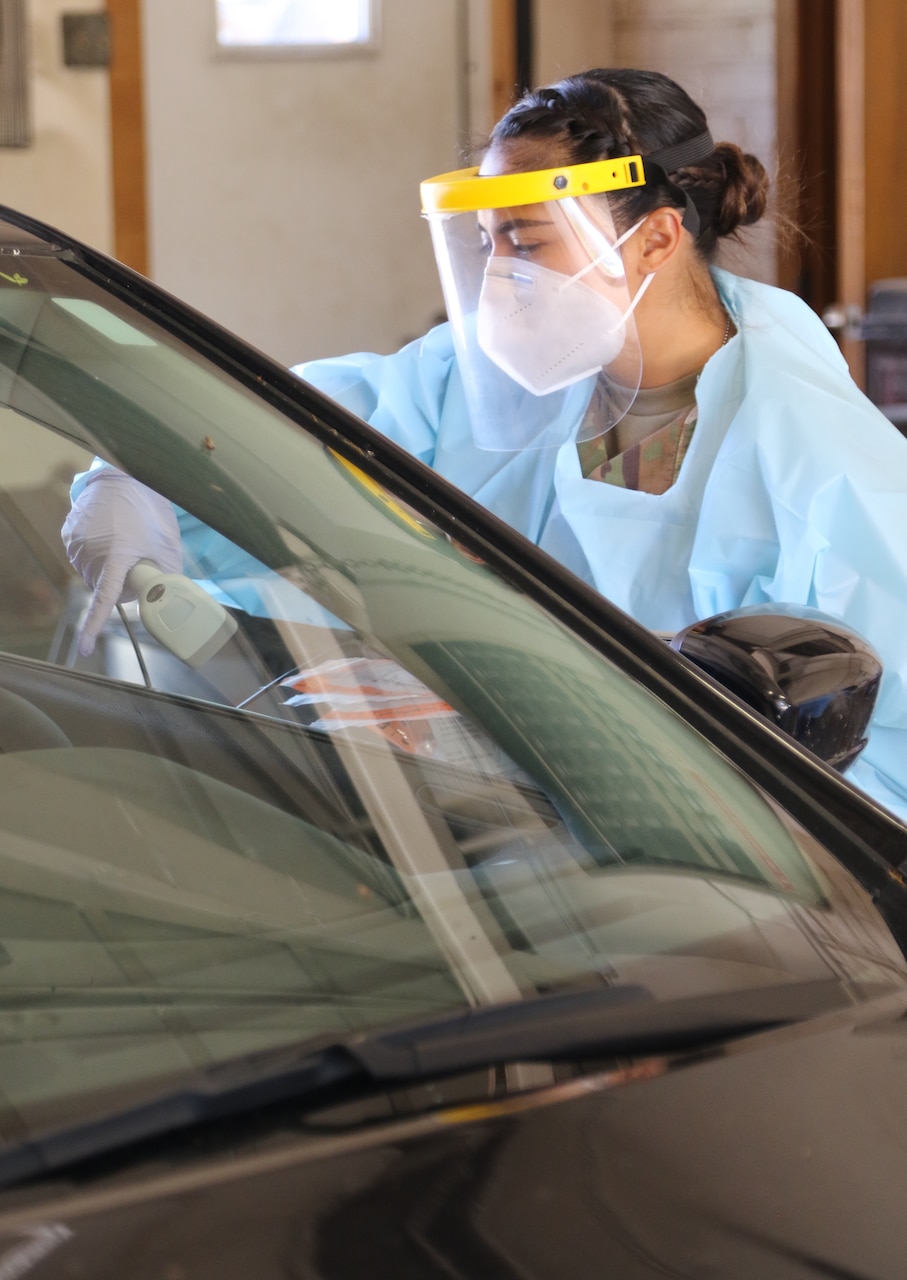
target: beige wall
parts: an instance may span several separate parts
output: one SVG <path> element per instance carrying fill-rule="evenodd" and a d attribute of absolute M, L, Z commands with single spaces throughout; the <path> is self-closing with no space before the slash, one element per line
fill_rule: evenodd
<path fill-rule="evenodd" d="M 209 5 L 182 0 L 145 0 L 143 15 L 146 78 L 151 275 L 160 283 L 285 363 L 352 350 L 389 351 L 424 331 L 441 311 L 442 303 L 427 227 L 420 215 L 419 181 L 458 164 L 466 131 L 483 124 L 468 118 L 467 51 L 463 46 L 464 0 L 382 0 L 381 46 L 376 56 L 226 60 L 215 56 Z M 482 5 L 470 4 L 474 29 L 482 23 Z"/>
<path fill-rule="evenodd" d="M 59 228 L 108 253 L 113 240 L 110 159 L 108 78 L 104 69 L 64 67 L 60 15 L 74 7 L 67 0 L 31 0 L 27 8 L 31 81 L 32 146 L 22 149 L 0 148 L 0 202 Z"/>
<path fill-rule="evenodd" d="M 772 174 L 777 166 L 776 0 L 572 0 L 535 0 L 537 50 L 536 79 L 542 84 L 591 66 L 636 66 L 660 71 L 677 80 L 706 111 L 715 138 L 732 140 L 758 156 Z M 776 278 L 775 236 L 769 221 L 750 231 L 740 246 L 726 246 L 721 259 L 728 265 L 770 282 Z"/>
<path fill-rule="evenodd" d="M 777 141 L 776 4 L 785 0 L 612 0 L 615 55 L 621 66 L 644 66 L 664 73 L 677 80 L 705 110 L 715 140 L 730 140 L 759 157 L 772 175 L 777 167 Z M 771 283 L 776 277 L 775 235 L 769 221 L 749 231 L 739 247 L 727 246 L 722 255 L 725 264 Z"/>
<path fill-rule="evenodd" d="M 589 67 L 612 65 L 615 59 L 614 24 L 614 0 L 573 0 L 568 5 L 562 0 L 535 0 L 534 12 L 536 53 L 535 79 L 540 84 L 550 83 Z"/>
<path fill-rule="evenodd" d="M 427 230 L 418 213 L 418 183 L 424 176 L 464 162 L 467 142 L 482 139 L 490 126 L 490 0 L 383 0 L 383 44 L 378 57 L 348 61 L 219 62 L 213 50 L 213 4 L 205 0 L 143 0 L 148 148 L 150 275 L 283 362 L 363 348 L 388 351 L 427 328 L 442 306 Z M 536 0 L 537 80 L 551 80 L 587 65 L 650 65 L 679 79 L 707 108 L 715 133 L 742 142 L 774 166 L 775 134 L 774 0 Z M 0 150 L 0 199 L 106 250 L 113 248 L 107 76 L 103 70 L 63 67 L 60 17 L 67 0 L 29 0 L 35 145 L 24 151 Z M 770 234 L 762 234 L 738 265 L 761 278 L 774 278 L 774 252 Z M 463 49 L 464 20 L 471 42 Z"/>

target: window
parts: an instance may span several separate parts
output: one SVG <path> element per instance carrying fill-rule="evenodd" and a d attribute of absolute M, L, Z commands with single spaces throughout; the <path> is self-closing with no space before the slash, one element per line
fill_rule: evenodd
<path fill-rule="evenodd" d="M 377 39 L 377 0 L 216 0 L 218 50 L 222 53 L 265 54 L 334 54 L 373 50 Z"/>
<path fill-rule="evenodd" d="M 0 564 L 0 1090 L 23 1135 L 85 1118 L 161 1091 L 231 1057 L 323 1035 L 341 1035 L 572 988 L 643 987 L 655 1000 L 838 976 L 857 982 L 902 981 L 904 961 L 872 902 L 838 862 L 681 718 L 421 513 L 410 508 L 325 440 L 295 383 L 283 388 L 253 353 L 198 332 L 198 318 L 172 301 L 157 309 L 151 285 L 139 299 L 116 268 L 0 223 Z M 100 458 L 156 489 L 180 520 L 182 572 L 164 575 L 142 599 L 117 605 L 88 655 L 75 642 L 92 600 L 62 545 L 70 489 L 120 483 Z M 216 631 L 197 645 L 198 593 L 215 608 Z"/>

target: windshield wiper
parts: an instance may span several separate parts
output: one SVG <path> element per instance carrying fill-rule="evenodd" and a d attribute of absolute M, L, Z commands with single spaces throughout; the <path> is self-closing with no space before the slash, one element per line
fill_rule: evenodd
<path fill-rule="evenodd" d="M 288 1102 L 304 1102 L 308 1107 L 393 1087 L 436 1080 L 464 1072 L 520 1062 L 582 1061 L 691 1051 L 809 1018 L 854 1002 L 854 990 L 835 980 L 819 980 L 657 1002 L 644 988 L 633 986 L 587 989 L 530 998 L 523 1002 L 470 1009 L 411 1026 L 351 1035 L 342 1039 L 319 1037 L 294 1046 L 241 1057 L 203 1070 L 190 1084 L 127 1109 L 31 1138 L 0 1151 L 0 1186 L 11 1186 L 168 1135 Z"/>

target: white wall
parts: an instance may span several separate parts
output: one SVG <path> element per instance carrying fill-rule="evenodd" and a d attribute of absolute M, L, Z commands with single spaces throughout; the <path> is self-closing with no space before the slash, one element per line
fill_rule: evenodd
<path fill-rule="evenodd" d="M 389 351 L 424 331 L 443 308 L 427 227 L 419 213 L 420 179 L 458 165 L 464 129 L 483 122 L 466 120 L 463 77 L 469 51 L 462 47 L 463 0 L 382 0 L 381 49 L 374 57 L 220 60 L 213 50 L 213 0 L 145 0 L 143 11 L 148 141 L 151 274 L 158 282 L 283 362 L 361 349 Z"/>
<path fill-rule="evenodd" d="M 535 79 L 542 84 L 593 66 L 642 67 L 662 72 L 677 80 L 704 109 L 716 140 L 729 139 L 759 157 L 773 176 L 777 168 L 776 0 L 571 0 L 535 0 L 537 50 Z M 721 249 L 721 262 L 768 282 L 776 278 L 775 233 L 769 220 L 744 233 L 740 245 L 728 244 Z"/>
<path fill-rule="evenodd" d="M 705 110 L 716 138 L 727 138 L 758 154 L 771 155 L 775 144 L 776 125 L 775 106 L 776 83 L 775 10 L 777 0 L 613 0 L 615 50 L 623 65 L 637 65 L 663 72 L 678 81 Z"/>
<path fill-rule="evenodd" d="M 614 0 L 573 0 L 568 5 L 562 0 L 534 0 L 535 43 L 536 47 L 534 77 L 538 84 L 552 83 L 564 77 L 592 67 L 614 65 L 616 55 L 614 32 Z"/>
<path fill-rule="evenodd" d="M 671 76 L 704 108 L 715 140 L 730 140 L 759 157 L 772 176 L 777 170 L 777 129 L 776 4 L 785 0 L 611 0 L 614 23 L 614 47 L 618 65 L 646 67 Z M 771 223 L 767 221 L 746 232 L 740 248 L 726 247 L 721 258 L 726 264 L 771 283 L 776 275 L 775 238 Z"/>
<path fill-rule="evenodd" d="M 218 61 L 213 50 L 213 0 L 143 0 L 151 277 L 284 362 L 357 349 L 388 351 L 427 328 L 442 306 L 426 225 L 419 216 L 418 183 L 423 177 L 466 161 L 466 142 L 482 140 L 490 126 L 489 0 L 383 0 L 382 52 L 370 59 L 242 63 Z M 715 133 L 747 145 L 772 168 L 775 162 L 775 0 L 536 0 L 537 80 L 548 81 L 592 65 L 651 65 L 677 78 L 706 108 Z M 0 149 L 0 199 L 109 252 L 113 243 L 107 74 L 103 70 L 63 67 L 60 13 L 78 7 L 77 0 L 29 0 L 34 145 L 26 150 Z M 774 278 L 774 251 L 769 227 L 736 265 L 763 278 Z M 462 49 L 464 16 L 469 18 L 469 48 Z"/>
<path fill-rule="evenodd" d="M 29 45 L 32 145 L 25 149 L 0 148 L 0 202 L 53 225 L 107 253 L 112 249 L 113 237 L 108 78 L 105 69 L 65 67 L 63 63 L 61 14 L 74 8 L 67 0 L 30 0 L 27 10 Z"/>

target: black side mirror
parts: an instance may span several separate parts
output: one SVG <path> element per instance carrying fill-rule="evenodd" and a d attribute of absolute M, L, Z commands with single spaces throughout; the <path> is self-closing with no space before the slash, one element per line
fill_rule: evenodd
<path fill-rule="evenodd" d="M 770 604 L 740 608 L 698 622 L 677 633 L 668 643 L 773 722 L 842 773 L 853 763 L 865 745 L 882 673 L 881 659 L 872 647 L 861 637 L 830 616 L 803 606 Z"/>

